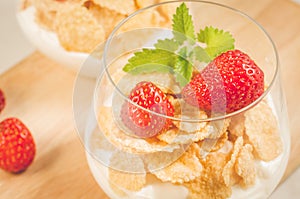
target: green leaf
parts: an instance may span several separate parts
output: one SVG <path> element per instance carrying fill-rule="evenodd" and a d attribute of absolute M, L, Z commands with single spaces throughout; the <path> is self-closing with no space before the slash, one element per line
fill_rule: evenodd
<path fill-rule="evenodd" d="M 192 17 L 193 16 L 189 15 L 189 9 L 187 8 L 185 3 L 182 3 L 176 10 L 176 14 L 173 15 L 173 23 L 172 25 L 173 29 L 174 39 L 181 44 L 185 41 L 188 40 L 194 41 L 195 39 L 195 35 L 193 22 Z"/>
<path fill-rule="evenodd" d="M 195 59 L 201 62 L 203 62 L 207 63 L 211 61 L 212 60 L 211 58 L 205 50 L 206 49 L 201 48 L 203 47 L 197 46 L 195 48 L 194 46 L 193 53 L 194 57 L 195 55 Z"/>
<path fill-rule="evenodd" d="M 229 32 L 225 32 L 224 30 L 220 30 L 211 26 L 201 30 L 200 31 L 197 36 L 199 42 L 205 43 L 207 45 L 205 49 L 205 50 L 210 57 L 212 59 L 213 59 L 220 54 L 228 50 L 234 49 L 234 44 L 235 40 Z"/>
<path fill-rule="evenodd" d="M 160 49 L 172 52 L 174 52 L 179 48 L 179 44 L 173 39 L 166 39 L 162 40 L 158 40 L 156 44 L 154 44 L 154 45 L 156 49 Z"/>
<path fill-rule="evenodd" d="M 143 72 L 154 72 L 152 71 L 161 72 L 169 72 L 171 67 L 174 65 L 174 61 L 176 56 L 174 53 L 164 50 L 160 49 L 143 49 L 142 51 L 138 52 L 135 53 L 134 56 L 129 59 L 127 64 L 124 66 L 123 71 L 128 72 L 133 74 L 137 74 Z"/>
<path fill-rule="evenodd" d="M 188 48 L 189 47 L 185 46 L 183 47 L 179 50 L 178 55 L 181 56 L 181 57 L 186 59 L 188 56 Z"/>
<path fill-rule="evenodd" d="M 177 57 L 176 60 L 173 71 L 174 71 L 176 80 L 179 84 L 182 88 L 183 87 L 190 82 L 192 76 L 193 70 L 193 65 L 186 59 L 187 55 L 187 48 L 185 47 L 179 51 L 180 56 Z"/>
<path fill-rule="evenodd" d="M 162 73 L 168 73 L 172 72 L 172 67 L 165 65 L 154 63 L 148 63 L 150 64 L 145 64 L 138 66 L 133 69 L 129 71 L 130 74 L 135 75 L 143 73 L 159 72 Z"/>

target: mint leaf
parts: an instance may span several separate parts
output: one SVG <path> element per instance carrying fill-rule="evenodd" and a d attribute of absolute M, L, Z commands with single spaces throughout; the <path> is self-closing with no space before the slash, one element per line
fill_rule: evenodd
<path fill-rule="evenodd" d="M 161 72 L 169 72 L 171 68 L 174 64 L 174 62 L 176 55 L 172 52 L 160 49 L 144 49 L 140 52 L 138 52 L 134 53 L 134 56 L 129 59 L 127 64 L 124 66 L 123 71 L 128 72 L 134 74 L 136 74 L 144 72 L 154 72 L 152 71 Z"/>
<path fill-rule="evenodd" d="M 159 72 L 162 73 L 168 73 L 172 71 L 172 68 L 169 66 L 156 63 L 150 63 L 146 64 L 140 65 L 136 67 L 128 72 L 129 73 L 133 75 L 135 75 L 143 73 Z"/>
<path fill-rule="evenodd" d="M 205 50 L 206 49 L 201 48 L 203 47 L 197 46 L 195 48 L 194 46 L 193 53 L 194 57 L 195 55 L 195 59 L 201 62 L 203 62 L 207 63 L 211 61 L 212 60 L 211 58 Z"/>
<path fill-rule="evenodd" d="M 189 15 L 189 10 L 186 6 L 185 3 L 182 3 L 176 10 L 176 14 L 173 15 L 173 22 L 172 26 L 173 28 L 174 39 L 181 44 L 188 39 L 194 41 L 195 39 L 195 35 L 193 22 L 192 17 L 193 16 Z"/>
<path fill-rule="evenodd" d="M 234 44 L 235 40 L 229 32 L 226 32 L 210 26 L 211 27 L 206 27 L 203 31 L 203 29 L 198 33 L 197 37 L 198 41 L 206 44 L 208 46 L 204 49 L 210 57 L 212 59 L 213 59 L 221 53 L 234 48 Z"/>
<path fill-rule="evenodd" d="M 190 82 L 192 75 L 193 70 L 193 66 L 185 59 L 179 56 L 178 56 L 176 60 L 176 62 L 174 66 L 174 70 L 173 70 L 175 74 L 176 81 L 178 82 L 181 87 L 183 87 Z"/>
<path fill-rule="evenodd" d="M 155 48 L 164 50 L 172 52 L 174 52 L 179 48 L 179 44 L 173 39 L 166 39 L 162 40 L 158 40 L 158 41 L 155 45 L 154 43 Z"/>
<path fill-rule="evenodd" d="M 188 46 L 185 46 L 183 47 L 179 50 L 178 55 L 184 58 L 187 58 L 188 56 Z"/>
<path fill-rule="evenodd" d="M 188 52 L 187 47 L 183 47 L 179 52 L 179 56 L 176 59 L 173 71 L 174 71 L 176 80 L 179 84 L 182 88 L 183 87 L 190 82 L 192 75 L 193 70 L 193 66 L 188 60 Z"/>

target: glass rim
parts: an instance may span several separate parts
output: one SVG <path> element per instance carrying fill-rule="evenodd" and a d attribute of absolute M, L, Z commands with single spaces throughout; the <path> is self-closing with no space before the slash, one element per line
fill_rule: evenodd
<path fill-rule="evenodd" d="M 232 7 L 219 3 L 207 1 L 199 0 L 174 0 L 170 1 L 158 3 L 145 7 L 135 11 L 125 18 L 118 23 L 109 35 L 105 43 L 103 52 L 102 61 L 104 68 L 104 70 L 110 82 L 120 95 L 129 103 L 137 107 L 154 115 L 173 120 L 174 121 L 196 123 L 205 122 L 209 122 L 221 120 L 237 115 L 248 110 L 257 104 L 263 99 L 264 99 L 273 87 L 275 80 L 278 75 L 279 67 L 279 58 L 277 50 L 275 44 L 270 36 L 266 30 L 254 19 L 242 11 Z M 204 119 L 186 119 L 178 118 L 171 116 L 169 116 L 152 111 L 141 106 L 131 101 L 118 87 L 112 78 L 108 70 L 108 65 L 106 57 L 107 57 L 107 52 L 113 39 L 120 28 L 128 21 L 138 14 L 150 9 L 166 4 L 179 3 L 179 2 L 202 3 L 202 4 L 213 5 L 230 10 L 239 15 L 244 17 L 250 21 L 258 27 L 264 34 L 271 44 L 275 58 L 276 63 L 274 73 L 272 76 L 270 83 L 266 89 L 264 90 L 263 94 L 254 101 L 246 106 L 236 111 L 230 113 L 226 113 L 218 116 L 209 117 Z M 156 26 L 152 28 L 157 28 Z"/>

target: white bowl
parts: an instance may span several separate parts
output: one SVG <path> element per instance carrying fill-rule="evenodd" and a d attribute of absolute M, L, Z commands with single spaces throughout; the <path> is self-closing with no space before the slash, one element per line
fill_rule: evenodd
<path fill-rule="evenodd" d="M 56 61 L 62 65 L 72 69 L 78 73 L 82 66 L 88 58 L 90 54 L 86 53 L 72 52 L 67 51 L 61 46 L 57 36 L 54 32 L 47 30 L 36 23 L 35 19 L 35 15 L 36 9 L 32 6 L 25 9 L 17 12 L 17 18 L 21 28 L 31 43 L 41 52 L 48 57 Z M 88 70 L 85 69 L 80 72 L 83 76 L 94 77 L 98 67 L 102 67 L 99 64 L 99 59 L 97 62 L 96 59 L 94 63 L 89 61 L 89 66 Z"/>

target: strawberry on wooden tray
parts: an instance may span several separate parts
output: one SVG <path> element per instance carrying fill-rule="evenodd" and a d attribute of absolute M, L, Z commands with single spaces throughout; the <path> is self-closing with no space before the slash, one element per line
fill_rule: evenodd
<path fill-rule="evenodd" d="M 18 173 L 23 171 L 27 169 L 27 168 L 32 162 L 34 158 L 36 150 L 34 141 L 32 135 L 28 129 L 19 119 L 15 118 L 8 118 L 0 123 L 0 168 L 13 173 Z"/>

